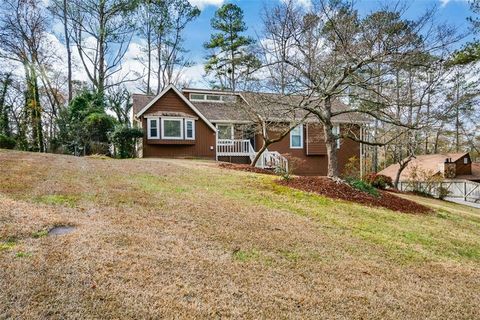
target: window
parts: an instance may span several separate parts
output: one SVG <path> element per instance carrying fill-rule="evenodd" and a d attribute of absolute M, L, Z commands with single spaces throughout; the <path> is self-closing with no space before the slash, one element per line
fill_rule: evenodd
<path fill-rule="evenodd" d="M 154 138 L 158 139 L 159 138 L 158 123 L 158 119 L 156 118 L 148 118 L 147 121 L 148 127 L 147 125 L 148 135 L 148 139 L 152 139 Z"/>
<path fill-rule="evenodd" d="M 218 137 L 219 140 L 233 140 L 233 126 L 231 125 L 217 125 Z"/>
<path fill-rule="evenodd" d="M 194 140 L 195 138 L 195 124 L 194 120 L 188 120 L 190 119 L 186 120 L 185 121 L 185 138 L 189 140 Z"/>
<path fill-rule="evenodd" d="M 224 95 L 221 97 L 222 101 L 227 102 L 236 102 L 236 96 Z"/>
<path fill-rule="evenodd" d="M 190 96 L 190 100 L 193 101 L 200 101 L 221 102 L 235 102 L 236 100 L 236 96 L 232 95 L 227 95 L 211 94 L 207 94 L 191 93 Z"/>
<path fill-rule="evenodd" d="M 221 96 L 219 95 L 207 95 L 206 98 L 209 101 L 221 101 Z"/>
<path fill-rule="evenodd" d="M 162 139 L 183 139 L 183 119 L 166 118 L 162 118 Z"/>
<path fill-rule="evenodd" d="M 336 141 L 336 144 L 338 150 L 340 147 L 340 127 L 339 125 L 335 125 L 332 130 L 333 134 L 337 136 L 338 137 Z"/>
<path fill-rule="evenodd" d="M 469 157 L 464 157 L 464 164 L 468 164 L 469 163 L 468 158 Z"/>
<path fill-rule="evenodd" d="M 301 125 L 299 125 L 290 131 L 290 148 L 293 149 L 299 149 L 303 148 L 303 125 L 299 124 Z"/>
<path fill-rule="evenodd" d="M 195 101 L 204 101 L 205 99 L 205 95 L 203 94 L 190 94 L 190 100 Z"/>

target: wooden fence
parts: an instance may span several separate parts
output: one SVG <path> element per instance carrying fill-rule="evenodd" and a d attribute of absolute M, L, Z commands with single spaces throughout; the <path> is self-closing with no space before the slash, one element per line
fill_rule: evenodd
<path fill-rule="evenodd" d="M 399 182 L 399 189 L 402 191 L 418 191 L 426 193 L 438 198 L 442 187 L 445 191 L 448 191 L 448 195 L 445 197 L 455 198 L 459 198 L 463 200 L 476 203 L 480 203 L 480 183 L 475 182 L 467 180 L 448 180 L 441 182 L 423 182 L 405 181 Z"/>

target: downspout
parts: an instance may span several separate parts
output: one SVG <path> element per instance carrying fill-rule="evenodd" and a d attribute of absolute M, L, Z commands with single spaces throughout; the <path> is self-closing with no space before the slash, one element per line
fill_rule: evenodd
<path fill-rule="evenodd" d="M 218 161 L 218 128 L 216 123 L 215 125 L 216 130 L 215 133 L 215 147 L 214 145 L 215 157 L 216 161 Z"/>

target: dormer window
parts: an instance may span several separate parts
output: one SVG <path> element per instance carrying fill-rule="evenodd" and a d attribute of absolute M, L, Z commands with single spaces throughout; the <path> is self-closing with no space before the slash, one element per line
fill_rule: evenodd
<path fill-rule="evenodd" d="M 203 94 L 190 94 L 190 100 L 193 101 L 205 101 L 205 95 Z"/>
<path fill-rule="evenodd" d="M 235 102 L 236 100 L 236 96 L 232 95 L 209 94 L 208 94 L 190 93 L 190 99 L 191 101 L 204 102 Z"/>
<path fill-rule="evenodd" d="M 207 95 L 206 98 L 207 101 L 221 101 L 221 96 L 219 95 Z"/>

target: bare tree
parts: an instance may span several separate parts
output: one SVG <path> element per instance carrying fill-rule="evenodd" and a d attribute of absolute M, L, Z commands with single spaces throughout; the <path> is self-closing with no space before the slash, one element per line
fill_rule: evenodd
<path fill-rule="evenodd" d="M 73 25 L 73 31 L 72 38 L 78 50 L 81 62 L 87 75 L 96 91 L 101 94 L 109 87 L 121 84 L 131 80 L 128 75 L 124 75 L 119 78 L 114 78 L 122 69 L 122 63 L 134 33 L 134 24 L 131 18 L 132 13 L 137 5 L 136 1 L 122 0 L 73 0 L 68 8 L 70 19 Z"/>
<path fill-rule="evenodd" d="M 189 23 L 198 17 L 200 11 L 196 6 L 192 6 L 187 0 L 175 0 L 171 1 L 159 0 L 144 0 L 140 6 L 138 13 L 140 20 L 138 28 L 138 34 L 147 41 L 144 50 L 146 54 L 146 62 L 141 58 L 138 60 L 146 65 L 146 80 L 144 91 L 148 94 L 152 94 L 153 90 L 152 85 L 152 80 L 156 79 L 156 88 L 155 90 L 157 94 L 170 84 L 177 84 L 180 80 L 180 76 L 184 68 L 191 65 L 191 61 L 185 56 L 186 50 L 183 45 L 184 38 L 183 34 L 184 30 Z"/>
<path fill-rule="evenodd" d="M 320 0 L 313 2 L 311 10 L 307 11 L 297 8 L 290 2 L 280 4 L 280 14 L 284 16 L 288 30 L 288 41 L 290 50 L 285 50 L 279 55 L 285 57 L 277 63 L 288 64 L 293 71 L 297 85 L 284 95 L 296 94 L 308 97 L 295 107 L 314 114 L 323 126 L 328 158 L 328 177 L 339 177 L 336 142 L 342 134 L 334 131 L 333 119 L 338 116 L 359 113 L 372 117 L 380 121 L 408 127 L 408 123 L 399 122 L 387 109 L 395 103 L 390 98 L 378 92 L 378 77 L 388 79 L 385 75 L 390 74 L 396 64 L 403 63 L 420 52 L 430 53 L 440 51 L 455 40 L 453 30 L 444 27 L 440 29 L 432 27 L 433 13 L 429 12 L 415 21 L 402 19 L 402 8 L 384 8 L 361 18 L 351 2 L 343 1 L 328 2 Z M 334 101 L 350 96 L 356 103 L 351 103 L 349 108 L 338 110 L 333 109 Z M 276 33 L 277 29 L 268 27 L 276 22 L 271 20 L 279 17 L 267 16 L 265 22 L 268 31 Z M 370 71 L 378 65 L 382 66 L 379 75 Z M 269 47 L 264 46 L 264 56 L 272 56 Z M 281 35 L 273 34 L 270 39 L 283 39 Z M 269 63 L 267 67 L 275 67 L 276 63 Z"/>
<path fill-rule="evenodd" d="M 1 27 L 0 34 L 0 57 L 6 59 L 23 66 L 25 77 L 26 90 L 25 91 L 25 115 L 29 121 L 30 133 L 32 144 L 32 150 L 42 152 L 45 150 L 43 133 L 42 118 L 43 111 L 40 99 L 39 86 L 39 82 L 44 74 L 44 67 L 42 63 L 46 39 L 46 31 L 48 23 L 44 10 L 42 9 L 40 1 L 34 0 L 4 0 L 2 3 L 3 10 L 0 22 Z"/>
<path fill-rule="evenodd" d="M 71 23 L 69 15 L 69 11 L 72 11 L 69 8 L 69 2 L 66 0 L 53 0 L 50 5 L 49 9 L 55 16 L 59 18 L 63 26 L 63 37 L 67 55 L 67 60 L 66 58 L 67 66 L 67 76 L 68 100 L 69 104 L 73 97 L 72 67 L 72 54 L 70 45 L 71 35 Z"/>
<path fill-rule="evenodd" d="M 123 86 L 119 86 L 115 87 L 108 88 L 106 99 L 108 109 L 112 111 L 115 115 L 119 123 L 126 125 L 130 125 L 130 113 L 132 109 L 133 103 L 132 105 L 131 95 L 129 91 Z"/>
<path fill-rule="evenodd" d="M 259 160 L 270 145 L 280 141 L 290 133 L 295 128 L 304 122 L 310 113 L 300 112 L 291 106 L 304 98 L 300 96 L 294 96 L 286 97 L 287 101 L 279 102 L 273 94 L 246 92 L 242 94 L 246 99 L 248 103 L 239 103 L 237 108 L 244 111 L 251 123 L 254 134 L 260 137 L 262 141 L 262 145 L 250 165 L 255 166 Z M 288 101 L 293 99 L 297 101 Z"/>

